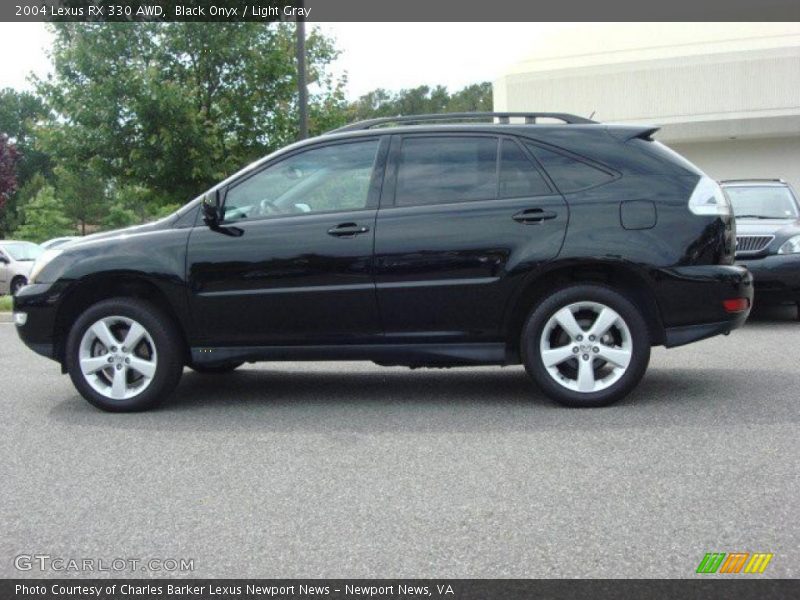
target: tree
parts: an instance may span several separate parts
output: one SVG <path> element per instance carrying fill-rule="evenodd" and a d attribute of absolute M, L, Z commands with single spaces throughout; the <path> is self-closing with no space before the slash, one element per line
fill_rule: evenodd
<path fill-rule="evenodd" d="M 106 185 L 105 181 L 89 168 L 78 168 L 70 169 L 63 167 L 56 167 L 55 172 L 57 179 L 57 189 L 62 199 L 65 213 L 72 221 L 78 223 L 82 236 L 87 234 L 87 225 L 99 223 L 106 214 L 109 208 L 107 201 Z"/>
<path fill-rule="evenodd" d="M 182 203 L 253 160 L 295 140 L 297 133 L 297 87 L 292 24 L 237 23 L 190 23 L 54 23 L 53 76 L 37 85 L 54 114 L 49 133 L 42 141 L 66 170 L 77 171 L 87 167 L 114 186 L 136 185 L 145 187 L 155 205 Z M 311 133 L 317 133 L 331 122 L 329 115 L 333 111 L 335 125 L 343 120 L 345 105 L 341 81 L 332 79 L 325 70 L 337 54 L 330 40 L 314 29 L 307 38 L 307 72 L 310 89 L 309 108 Z"/>
<path fill-rule="evenodd" d="M 349 120 L 359 120 L 389 116 L 424 114 L 435 114 L 447 112 L 462 112 L 491 111 L 493 107 L 492 87 L 489 81 L 468 86 L 452 94 L 443 86 L 430 87 L 424 86 L 392 92 L 379 88 L 363 95 L 348 107 Z"/>
<path fill-rule="evenodd" d="M 5 133 L 0 133 L 0 211 L 4 208 L 5 204 L 8 200 L 16 191 L 18 186 L 17 175 L 17 165 L 19 158 L 19 154 L 14 144 L 10 142 L 8 137 Z"/>
<path fill-rule="evenodd" d="M 22 210 L 25 223 L 14 232 L 14 238 L 36 242 L 40 242 L 57 237 L 76 234 L 70 220 L 65 213 L 63 203 L 58 200 L 53 187 L 48 185 L 39 190 L 35 197 Z"/>
<path fill-rule="evenodd" d="M 20 187 L 24 186 L 35 174 L 40 173 L 46 176 L 51 175 L 51 167 L 49 157 L 37 147 L 37 125 L 47 119 L 48 112 L 41 98 L 29 92 L 19 92 L 11 88 L 0 89 L 0 131 L 6 134 L 14 143 L 21 155 L 18 167 L 18 179 Z"/>
<path fill-rule="evenodd" d="M 4 133 L 17 150 L 16 171 L 17 193 L 10 193 L 0 201 L 0 235 L 7 234 L 15 228 L 19 219 L 18 210 L 23 191 L 37 174 L 51 175 L 51 171 L 49 157 L 36 147 L 36 125 L 46 117 L 47 112 L 41 99 L 28 92 L 18 92 L 10 88 L 0 90 L 0 132 Z"/>
<path fill-rule="evenodd" d="M 128 208 L 123 204 L 118 202 L 112 204 L 102 222 L 102 227 L 107 230 L 118 229 L 128 227 L 137 223 L 138 219 L 136 213 L 132 210 Z"/>

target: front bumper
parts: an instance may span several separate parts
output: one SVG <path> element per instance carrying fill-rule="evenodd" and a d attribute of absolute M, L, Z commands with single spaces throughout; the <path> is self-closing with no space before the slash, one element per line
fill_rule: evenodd
<path fill-rule="evenodd" d="M 678 346 L 721 334 L 725 334 L 743 325 L 749 315 L 753 300 L 753 278 L 746 268 L 740 266 L 718 265 L 677 267 L 659 270 L 655 275 L 657 283 L 657 297 L 664 323 L 664 345 L 668 347 Z M 724 301 L 747 298 L 747 309 L 736 312 L 727 312 Z"/>
<path fill-rule="evenodd" d="M 63 291 L 60 286 L 52 284 L 29 284 L 21 289 L 13 300 L 13 310 L 15 315 L 25 314 L 24 324 L 20 323 L 21 319 L 15 319 L 17 332 L 22 341 L 33 351 L 50 359 L 59 360 L 57 349 L 57 341 L 54 337 L 56 313 L 56 308 Z"/>
<path fill-rule="evenodd" d="M 786 254 L 784 255 L 770 255 L 765 257 L 743 260 L 739 260 L 737 264 L 744 266 L 752 273 L 754 280 L 754 287 L 757 301 L 769 304 L 788 302 L 800 302 L 800 254 Z"/>

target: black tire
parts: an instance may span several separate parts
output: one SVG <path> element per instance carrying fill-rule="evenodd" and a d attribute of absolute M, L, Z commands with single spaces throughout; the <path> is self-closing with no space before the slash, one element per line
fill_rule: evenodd
<path fill-rule="evenodd" d="M 93 405 L 103 410 L 113 412 L 129 412 L 146 410 L 154 407 L 172 392 L 178 383 L 182 374 L 184 359 L 181 337 L 175 326 L 165 314 L 151 303 L 138 299 L 121 297 L 98 302 L 85 311 L 76 321 L 69 333 L 66 346 L 66 366 L 73 383 L 82 396 Z M 133 397 L 122 399 L 113 399 L 105 396 L 94 389 L 87 381 L 81 370 L 79 356 L 81 340 L 88 329 L 102 318 L 117 316 L 132 319 L 142 325 L 152 339 L 157 355 L 155 372 L 146 388 Z"/>
<path fill-rule="evenodd" d="M 226 374 L 234 371 L 244 363 L 240 361 L 240 362 L 229 363 L 220 365 L 204 365 L 190 364 L 189 367 L 197 373 L 206 374 Z"/>
<path fill-rule="evenodd" d="M 11 296 L 16 296 L 19 290 L 27 284 L 27 279 L 22 276 L 18 276 L 13 278 L 11 283 L 9 292 Z"/>
<path fill-rule="evenodd" d="M 562 405 L 581 408 L 607 406 L 623 398 L 639 383 L 647 368 L 649 361 L 651 344 L 647 324 L 636 306 L 622 294 L 606 286 L 594 284 L 580 284 L 563 288 L 550 295 L 533 309 L 523 327 L 520 343 L 522 359 L 528 373 L 546 395 Z M 540 344 L 548 322 L 562 308 L 580 302 L 589 302 L 601 304 L 614 310 L 622 318 L 628 329 L 632 346 L 629 363 L 620 377 L 604 389 L 586 392 L 570 389 L 557 381 L 544 364 Z M 582 349 L 573 359 L 580 369 L 579 361 L 589 355 L 590 365 L 604 365 L 602 361 L 596 362 L 593 354 L 582 354 Z M 569 362 L 560 364 L 556 369 L 569 368 Z"/>

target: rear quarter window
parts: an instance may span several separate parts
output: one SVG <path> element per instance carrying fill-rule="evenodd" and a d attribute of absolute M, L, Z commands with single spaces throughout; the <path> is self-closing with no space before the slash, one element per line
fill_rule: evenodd
<path fill-rule="evenodd" d="M 562 193 L 569 193 L 597 186 L 612 181 L 616 176 L 612 173 L 562 153 L 549 150 L 535 144 L 526 143 L 525 145 L 541 164 L 552 180 Z"/>
<path fill-rule="evenodd" d="M 550 187 L 543 176 L 517 143 L 508 139 L 502 140 L 499 185 L 499 193 L 501 198 L 509 198 L 548 195 L 552 193 Z"/>

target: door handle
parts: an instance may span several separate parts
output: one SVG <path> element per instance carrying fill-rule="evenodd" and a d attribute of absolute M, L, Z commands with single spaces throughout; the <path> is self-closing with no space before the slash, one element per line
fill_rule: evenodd
<path fill-rule="evenodd" d="M 355 223 L 344 223 L 332 228 L 327 231 L 327 234 L 338 237 L 354 237 L 357 235 L 368 232 L 369 228 L 364 226 L 360 226 Z"/>
<path fill-rule="evenodd" d="M 543 221 L 553 219 L 557 217 L 557 213 L 550 211 L 546 211 L 540 208 L 524 209 L 511 217 L 519 223 L 528 224 L 542 223 Z"/>

